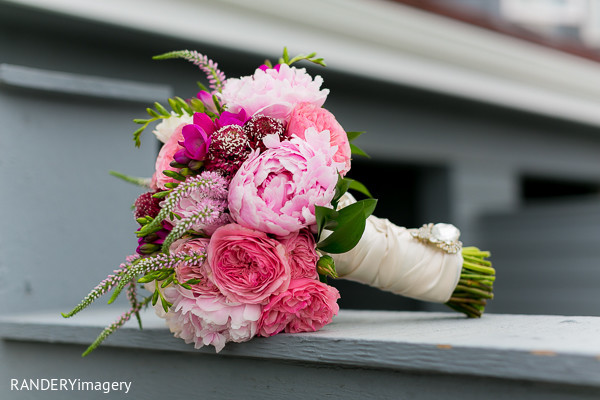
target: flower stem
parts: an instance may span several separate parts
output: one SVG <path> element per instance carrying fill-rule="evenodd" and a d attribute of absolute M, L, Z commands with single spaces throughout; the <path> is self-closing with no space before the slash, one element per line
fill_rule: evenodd
<path fill-rule="evenodd" d="M 484 312 L 487 300 L 493 298 L 493 284 L 495 280 L 495 269 L 491 267 L 492 263 L 484 258 L 490 257 L 490 253 L 486 251 L 482 251 L 475 247 L 466 247 L 462 249 L 463 263 L 460 279 L 450 299 L 445 304 L 456 311 L 466 314 L 469 318 L 478 318 L 482 316 Z"/>

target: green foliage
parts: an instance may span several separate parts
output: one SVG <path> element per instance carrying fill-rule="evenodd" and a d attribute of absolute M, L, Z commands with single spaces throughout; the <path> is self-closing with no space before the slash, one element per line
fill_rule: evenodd
<path fill-rule="evenodd" d="M 325 63 L 323 58 L 316 58 L 316 54 L 315 52 L 305 55 L 301 54 L 294 57 L 290 59 L 287 47 L 284 47 L 282 57 L 277 61 L 281 64 L 286 64 L 291 65 L 295 63 L 303 60 L 326 67 L 326 63 Z M 271 63 L 267 59 L 264 63 L 268 65 Z"/>
<path fill-rule="evenodd" d="M 317 244 L 317 248 L 328 253 L 344 253 L 354 248 L 362 236 L 366 225 L 366 220 L 373 212 L 378 201 L 374 199 L 365 199 L 350 205 L 336 212 L 321 210 L 325 207 L 320 207 L 320 216 L 317 220 L 317 226 L 320 233 L 325 227 L 333 232 L 329 236 Z"/>
<path fill-rule="evenodd" d="M 135 184 L 135 185 L 147 188 L 151 187 L 150 186 L 150 179 L 146 178 L 139 177 L 135 177 L 120 173 L 116 171 L 115 171 L 110 170 L 109 174 L 122 180 L 129 183 Z"/>
<path fill-rule="evenodd" d="M 169 112 L 164 106 L 157 102 L 154 103 L 154 109 L 149 107 L 146 110 L 150 118 L 142 119 L 134 119 L 133 122 L 142 126 L 133 133 L 133 138 L 136 147 L 140 147 L 141 143 L 140 138 L 141 135 L 148 126 L 153 123 L 160 120 L 170 118 L 174 114 L 181 117 L 185 114 L 192 116 L 195 111 L 192 106 L 183 99 L 179 97 L 176 97 L 168 99 L 169 105 L 173 112 Z"/>

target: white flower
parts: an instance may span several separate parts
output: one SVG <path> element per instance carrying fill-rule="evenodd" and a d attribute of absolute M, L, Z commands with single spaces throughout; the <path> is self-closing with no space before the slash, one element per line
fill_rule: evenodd
<path fill-rule="evenodd" d="M 155 128 L 153 132 L 159 141 L 166 144 L 176 129 L 178 127 L 182 124 L 193 124 L 193 117 L 186 114 L 180 117 L 172 111 L 171 113 L 172 117 L 163 119 Z"/>

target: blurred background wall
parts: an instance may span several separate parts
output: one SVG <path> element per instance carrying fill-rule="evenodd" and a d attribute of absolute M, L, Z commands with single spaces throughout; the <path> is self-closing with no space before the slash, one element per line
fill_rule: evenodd
<path fill-rule="evenodd" d="M 427 1 L 339 0 L 291 2 L 226 0 L 222 1 L 137 1 L 5 0 L 0 2 L 0 153 L 4 229 L 0 242 L 0 296 L 4 313 L 70 308 L 135 248 L 135 225 L 129 207 L 141 191 L 107 175 L 110 169 L 133 175 L 150 176 L 159 143 L 148 132 L 141 149 L 134 149 L 130 134 L 137 128 L 130 119 L 143 117 L 145 108 L 156 100 L 164 103 L 169 96 L 193 97 L 202 74 L 193 65 L 180 61 L 152 61 L 150 56 L 177 49 L 195 49 L 216 60 L 228 76 L 249 75 L 266 57 L 276 61 L 285 45 L 293 53 L 317 52 L 329 63 L 326 69 L 303 64 L 312 73 L 322 75 L 331 93 L 325 105 L 347 130 L 369 132 L 357 141 L 373 158 L 355 160 L 350 176 L 366 183 L 380 201 L 376 214 L 404 226 L 417 227 L 426 222 L 452 222 L 462 229 L 464 243 L 490 249 L 497 272 L 496 298 L 488 309 L 493 312 L 583 315 L 600 315 L 600 257 L 596 250 L 600 242 L 600 56 L 593 50 L 595 1 L 563 2 L 590 6 L 562 25 L 525 17 L 521 1 Z M 441 308 L 340 281 L 343 308 L 424 310 Z M 587 22 L 574 29 L 574 20 Z"/>

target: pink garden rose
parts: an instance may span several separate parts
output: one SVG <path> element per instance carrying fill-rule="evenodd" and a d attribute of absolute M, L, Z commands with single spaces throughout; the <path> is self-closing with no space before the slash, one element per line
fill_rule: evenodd
<path fill-rule="evenodd" d="M 307 278 L 318 279 L 318 274 L 316 268 L 316 264 L 319 258 L 316 252 L 316 245 L 314 237 L 310 231 L 305 229 L 292 233 L 282 238 L 278 239 L 285 247 L 291 269 L 291 275 L 292 279 L 301 278 Z"/>
<path fill-rule="evenodd" d="M 182 129 L 187 124 L 180 124 L 175 130 L 166 143 L 162 147 L 155 162 L 155 172 L 151 181 L 151 187 L 154 189 L 165 189 L 165 184 L 169 182 L 177 182 L 177 181 L 164 175 L 161 171 L 168 170 L 176 171 L 179 169 L 169 166 L 176 152 L 182 149 L 178 142 L 183 141 Z"/>
<path fill-rule="evenodd" d="M 268 237 L 264 232 L 257 231 L 243 227 L 237 224 L 228 224 L 217 229 L 212 236 L 208 248 L 208 263 L 210 271 L 210 278 L 229 301 L 251 304 L 259 304 L 265 302 L 269 296 L 280 293 L 286 290 L 290 281 L 290 267 L 286 256 L 284 247 L 277 241 Z"/>
<path fill-rule="evenodd" d="M 180 286 L 174 285 L 163 289 L 165 299 L 173 304 L 168 313 L 164 313 L 163 309 L 156 310 L 158 315 L 165 317 L 167 325 L 174 336 L 184 339 L 186 343 L 194 343 L 196 348 L 200 348 L 206 345 L 213 345 L 217 352 L 221 351 L 227 342 L 246 342 L 256 335 L 258 322 L 261 314 L 261 306 L 254 304 L 231 303 L 221 294 L 198 295 Z M 161 305 L 158 301 L 154 309 Z"/>
<path fill-rule="evenodd" d="M 285 236 L 306 227 L 313 228 L 316 223 L 315 206 L 328 206 L 333 198 L 341 164 L 335 162 L 332 158 L 336 148 L 331 148 L 328 131 L 318 132 L 312 127 L 305 132 L 305 138 L 292 137 L 289 141 L 280 141 L 278 135 L 269 135 L 264 140 L 267 150 L 260 154 L 256 151 L 244 162 L 230 183 L 228 200 L 231 216 L 238 224 L 261 231 L 281 236 Z"/>
<path fill-rule="evenodd" d="M 288 134 L 297 136 L 301 138 L 305 137 L 305 131 L 309 128 L 314 128 L 318 131 L 328 130 L 330 133 L 330 140 L 331 146 L 337 146 L 337 151 L 333 157 L 336 162 L 343 163 L 344 167 L 340 172 L 343 176 L 350 170 L 351 148 L 345 131 L 337 121 L 332 113 L 325 109 L 309 103 L 301 103 L 295 107 L 291 115 L 288 127 Z"/>
<path fill-rule="evenodd" d="M 258 334 L 265 337 L 272 336 L 284 330 L 288 333 L 309 332 L 318 330 L 332 321 L 334 315 L 338 315 L 339 307 L 336 300 L 340 298 L 338 290 L 315 279 L 302 278 L 292 280 L 287 291 L 271 298 L 270 302 L 264 307 L 258 325 Z"/>
<path fill-rule="evenodd" d="M 226 81 L 220 98 L 230 112 L 238 112 L 242 107 L 250 117 L 258 113 L 271 117 L 287 120 L 294 107 L 301 102 L 313 104 L 318 107 L 323 105 L 329 92 L 328 89 L 320 90 L 323 80 L 320 76 L 312 78 L 304 68 L 298 69 L 282 63 L 279 68 L 257 69 L 253 75 L 240 78 L 231 78 Z"/>
<path fill-rule="evenodd" d="M 174 267 L 178 282 L 184 283 L 191 279 L 200 279 L 199 283 L 191 285 L 191 292 L 197 295 L 206 295 L 211 294 L 215 295 L 220 293 L 217 287 L 207 278 L 208 274 L 208 262 L 205 260 L 201 265 L 191 265 L 188 263 L 177 263 Z M 190 254 L 194 253 L 199 254 L 206 254 L 207 249 L 210 239 L 206 238 L 185 238 L 175 241 L 169 248 L 170 254 L 177 254 L 181 253 Z"/>

